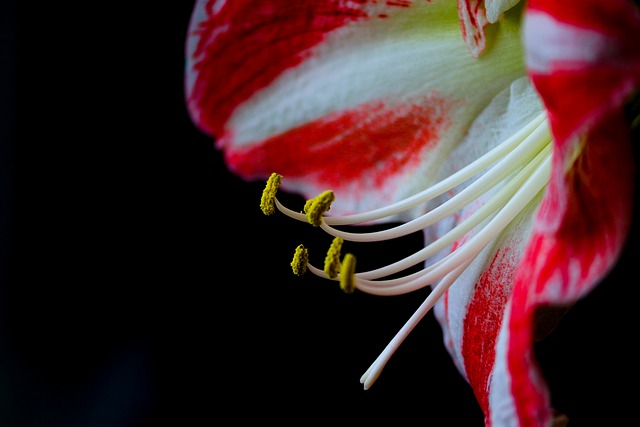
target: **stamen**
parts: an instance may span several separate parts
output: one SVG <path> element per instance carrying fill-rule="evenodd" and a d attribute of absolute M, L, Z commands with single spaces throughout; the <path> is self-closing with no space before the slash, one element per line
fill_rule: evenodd
<path fill-rule="evenodd" d="M 261 199 L 260 207 L 263 213 L 268 216 L 274 214 L 275 210 L 276 193 L 280 186 L 281 185 L 282 175 L 276 173 L 272 173 L 269 178 L 266 185 L 265 189 L 263 191 Z"/>
<path fill-rule="evenodd" d="M 519 213 L 529 205 L 548 185 L 551 169 L 552 137 L 546 117 L 543 112 L 508 139 L 462 169 L 419 193 L 385 207 L 358 214 L 339 216 L 325 216 L 335 198 L 333 192 L 329 190 L 306 202 L 303 213 L 296 212 L 282 205 L 274 196 L 281 179 L 276 173 L 274 180 L 269 179 L 261 207 L 267 205 L 272 213 L 275 208 L 294 219 L 308 222 L 335 237 L 325 258 L 324 271 L 308 263 L 308 251 L 300 244 L 292 263 L 295 274 L 300 275 L 308 269 L 315 275 L 338 281 L 343 292 L 350 293 L 356 290 L 375 295 L 399 295 L 430 286 L 434 286 L 425 300 L 360 379 L 366 390 L 373 384 L 392 355 L 415 326 L 486 247 L 504 231 Z M 368 271 L 356 273 L 356 257 L 348 252 L 340 262 L 340 254 L 344 241 L 364 242 L 379 241 L 397 238 L 422 230 L 458 213 L 491 191 L 494 191 L 464 220 L 459 222 L 447 232 L 412 255 L 383 267 Z M 375 222 L 413 208 L 456 188 L 477 175 L 476 179 L 444 202 L 412 221 L 381 231 L 357 233 L 338 230 L 335 226 Z M 416 272 L 398 277 L 397 274 L 453 246 L 468 234 L 468 239 L 437 261 Z"/>
<path fill-rule="evenodd" d="M 354 255 L 347 253 L 342 261 L 342 265 L 340 273 L 340 287 L 344 292 L 348 294 L 353 293 L 356 288 L 355 272 L 356 264 L 356 259 Z"/>
<path fill-rule="evenodd" d="M 298 276 L 302 276 L 307 270 L 308 260 L 309 258 L 308 251 L 303 244 L 299 244 L 296 248 L 293 259 L 290 265 L 291 265 L 294 274 Z"/>
<path fill-rule="evenodd" d="M 437 240 L 416 253 L 400 261 L 383 268 L 355 274 L 355 286 L 360 290 L 370 294 L 387 296 L 398 295 L 414 291 L 433 284 L 468 261 L 472 261 L 488 243 L 502 231 L 525 206 L 533 200 L 548 183 L 551 165 L 550 147 L 546 148 L 510 182 L 465 221 Z M 398 278 L 386 280 L 372 280 L 396 273 L 427 259 L 457 240 L 493 213 L 493 218 L 485 225 L 467 242 L 437 262 L 416 273 Z M 326 277 L 323 271 L 309 264 L 309 269 L 315 274 L 321 277 Z"/>
<path fill-rule="evenodd" d="M 476 160 L 452 175 L 414 195 L 387 206 L 362 213 L 340 216 L 314 217 L 318 213 L 313 211 L 311 219 L 309 212 L 314 204 L 323 194 L 307 201 L 304 211 L 306 215 L 290 209 L 280 203 L 276 198 L 274 202 L 277 209 L 291 218 L 320 226 L 334 236 L 341 235 L 345 240 L 358 241 L 377 241 L 400 237 L 425 227 L 424 222 L 433 222 L 436 215 L 444 215 L 444 209 L 453 209 L 462 205 L 467 197 L 474 195 L 471 189 L 454 202 L 450 201 L 447 207 L 424 219 L 420 218 L 392 229 L 381 232 L 356 234 L 347 235 L 328 226 L 347 225 L 370 222 L 394 215 L 413 208 L 445 193 L 485 170 L 494 163 L 500 161 L 489 169 L 487 178 L 483 176 L 480 184 L 476 184 L 475 190 L 481 190 L 523 164 L 523 159 L 530 158 L 550 141 L 550 132 L 545 114 L 541 113 L 513 135 Z M 327 206 L 323 213 L 329 211 Z M 329 202 L 333 202 L 334 196 Z"/>
<path fill-rule="evenodd" d="M 550 134 L 545 113 L 541 113 L 533 119 L 517 132 L 482 156 L 457 172 L 428 188 L 414 195 L 392 204 L 368 212 L 343 216 L 327 217 L 325 219 L 329 225 L 346 225 L 369 222 L 394 215 L 408 210 L 445 193 L 486 169 L 488 167 L 528 141 L 537 142 L 538 147 L 541 140 L 548 142 L 546 135 Z M 509 159 L 511 160 L 518 159 L 518 154 Z M 525 157 L 526 153 L 517 152 Z M 535 132 L 532 138 L 526 138 Z M 522 161 L 516 162 L 521 165 Z M 534 147 L 529 147 L 534 151 Z"/>
<path fill-rule="evenodd" d="M 334 238 L 325 258 L 324 271 L 327 277 L 333 279 L 337 277 L 342 265 L 340 261 L 341 250 L 343 242 L 343 239 L 339 237 Z"/>
<path fill-rule="evenodd" d="M 522 141 L 521 145 L 507 155 L 488 171 L 468 187 L 446 202 L 420 217 L 395 227 L 383 231 L 364 233 L 350 233 L 335 229 L 331 225 L 339 222 L 346 217 L 327 217 L 321 227 L 325 231 L 331 235 L 341 237 L 345 240 L 360 242 L 382 241 L 401 237 L 426 228 L 459 210 L 468 204 L 477 199 L 518 168 L 522 166 L 524 159 L 531 159 L 549 144 L 551 136 L 548 126 L 540 126 L 526 138 Z M 352 215 L 347 218 L 352 218 L 356 215 Z"/>
<path fill-rule="evenodd" d="M 359 273 L 357 277 L 365 279 L 374 279 L 390 275 L 399 272 L 427 259 L 453 243 L 475 227 L 480 224 L 492 214 L 495 214 L 516 192 L 537 167 L 550 155 L 551 147 L 547 146 L 531 161 L 489 200 L 475 212 L 443 236 L 433 242 L 414 254 L 398 262 L 379 269 L 366 272 Z"/>
<path fill-rule="evenodd" d="M 304 207 L 305 214 L 309 223 L 316 227 L 322 223 L 324 214 L 330 209 L 330 205 L 335 200 L 335 196 L 331 190 L 327 190 L 314 198 L 307 201 Z"/>
<path fill-rule="evenodd" d="M 431 309 L 447 290 L 457 279 L 468 266 L 471 261 L 468 262 L 458 267 L 445 276 L 435 288 L 430 293 L 425 300 L 419 307 L 405 324 L 397 333 L 373 363 L 362 376 L 360 380 L 366 390 L 370 388 L 380 375 L 384 367 L 401 344 L 419 322 Z"/>
<path fill-rule="evenodd" d="M 369 389 L 378 378 L 387 362 L 400 345 L 417 324 L 442 296 L 470 264 L 477 255 L 496 234 L 509 224 L 514 217 L 547 185 L 551 168 L 551 157 L 547 156 L 543 163 L 523 186 L 490 223 L 468 242 L 462 246 L 472 252 L 471 256 L 465 257 L 463 261 L 452 269 L 443 278 L 432 290 L 423 303 L 388 344 L 383 351 L 363 375 L 360 380 L 365 390 Z M 367 291 L 359 283 L 358 288 Z"/>
<path fill-rule="evenodd" d="M 378 295 L 397 295 L 407 293 L 430 285 L 465 261 L 474 259 L 484 247 L 506 227 L 525 206 L 531 202 L 548 183 L 551 166 L 551 158 L 547 156 L 543 163 L 487 225 L 483 227 L 467 242 L 438 262 L 418 273 L 417 277 L 407 281 L 397 279 L 385 281 L 369 281 L 356 278 L 358 290 Z"/>

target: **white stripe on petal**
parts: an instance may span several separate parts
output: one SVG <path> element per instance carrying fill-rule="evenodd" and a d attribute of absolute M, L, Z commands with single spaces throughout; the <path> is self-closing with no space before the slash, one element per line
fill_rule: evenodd
<path fill-rule="evenodd" d="M 563 68 L 583 66 L 584 63 L 592 63 L 614 56 L 611 50 L 612 42 L 607 36 L 592 30 L 577 27 L 558 21 L 546 13 L 531 11 L 525 15 L 523 30 L 524 43 L 526 48 L 526 62 L 530 71 L 546 74 L 552 72 L 555 64 L 563 63 Z"/>
<path fill-rule="evenodd" d="M 507 364 L 509 330 L 508 325 L 510 314 L 510 305 L 506 306 L 501 328 L 496 347 L 496 355 L 494 367 L 491 376 L 489 399 L 490 415 L 491 421 L 490 425 L 494 427 L 503 427 L 517 425 L 517 414 L 511 388 L 511 374 Z"/>

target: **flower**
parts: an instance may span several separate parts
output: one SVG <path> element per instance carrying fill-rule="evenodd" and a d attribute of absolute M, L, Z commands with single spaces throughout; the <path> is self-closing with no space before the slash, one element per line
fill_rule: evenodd
<path fill-rule="evenodd" d="M 444 343 L 459 371 L 471 386 L 490 426 L 546 426 L 566 419 L 553 413 L 548 389 L 531 348 L 544 332 L 540 327 L 547 312 L 566 309 L 596 286 L 618 259 L 631 223 L 634 168 L 630 155 L 629 124 L 623 110 L 640 85 L 640 9 L 629 0 L 565 2 L 546 0 L 515 1 L 433 0 L 258 2 L 228 1 L 196 1 L 188 36 L 185 90 L 192 121 L 204 132 L 213 136 L 231 171 L 247 180 L 269 179 L 261 204 L 266 215 L 279 211 L 335 235 L 322 269 L 310 264 L 309 248 L 297 246 L 292 267 L 297 275 L 307 271 L 339 282 L 345 292 L 361 291 L 379 295 L 394 295 L 431 287 L 428 297 L 361 378 L 365 388 L 371 387 L 391 355 L 426 312 L 432 308 L 444 332 Z M 394 239 L 420 230 L 424 231 L 425 247 L 409 257 L 374 270 L 358 272 L 354 253 L 340 254 L 349 243 Z M 276 198 L 278 188 L 309 198 L 301 213 L 283 206 Z M 345 231 L 343 225 L 387 223 L 388 229 L 370 232 Z M 411 273 L 402 272 L 422 263 L 423 268 Z"/>

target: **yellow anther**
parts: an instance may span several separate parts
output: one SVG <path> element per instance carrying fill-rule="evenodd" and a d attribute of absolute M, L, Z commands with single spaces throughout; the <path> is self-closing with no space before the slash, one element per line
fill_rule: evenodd
<path fill-rule="evenodd" d="M 311 207 L 314 201 L 314 199 L 310 199 L 306 201 L 303 209 L 302 212 L 304 214 L 311 209 Z"/>
<path fill-rule="evenodd" d="M 325 258 L 324 267 L 324 271 L 327 277 L 333 279 L 337 277 L 341 267 L 340 257 L 340 253 L 343 242 L 343 239 L 339 237 L 335 237 L 333 240 Z"/>
<path fill-rule="evenodd" d="M 301 244 L 296 248 L 293 259 L 290 265 L 291 265 L 294 274 L 298 276 L 302 275 L 306 272 L 307 268 L 308 260 L 308 250 L 304 247 L 305 246 Z"/>
<path fill-rule="evenodd" d="M 326 190 L 314 198 L 309 200 L 305 203 L 304 212 L 306 215 L 309 223 L 317 227 L 322 223 L 322 217 L 330 208 L 331 203 L 335 200 L 335 196 L 331 190 Z"/>
<path fill-rule="evenodd" d="M 260 207 L 264 214 L 268 216 L 273 214 L 275 211 L 275 200 L 277 191 L 281 185 L 282 175 L 276 173 L 272 173 L 268 180 L 266 185 L 263 191 L 261 200 Z"/>
<path fill-rule="evenodd" d="M 344 292 L 349 294 L 354 292 L 356 286 L 355 271 L 356 263 L 356 259 L 354 255 L 347 253 L 342 261 L 342 264 L 340 274 L 340 287 Z"/>

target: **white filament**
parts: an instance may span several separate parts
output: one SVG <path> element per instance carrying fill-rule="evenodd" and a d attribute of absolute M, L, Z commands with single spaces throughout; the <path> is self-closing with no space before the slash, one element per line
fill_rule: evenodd
<path fill-rule="evenodd" d="M 355 274 L 356 287 L 361 291 L 376 295 L 399 295 L 435 285 L 426 299 L 393 338 L 361 378 L 365 390 L 371 387 L 392 355 L 417 324 L 455 282 L 487 245 L 502 233 L 518 214 L 533 201 L 548 184 L 551 170 L 551 135 L 546 117 L 542 113 L 508 139 L 462 169 L 419 193 L 388 206 L 360 214 L 340 216 L 324 216 L 320 227 L 329 234 L 348 241 L 369 242 L 398 238 L 428 227 L 459 211 L 499 184 L 504 183 L 482 206 L 442 236 L 410 256 L 381 268 Z M 450 199 L 414 220 L 386 230 L 366 233 L 355 233 L 338 230 L 334 226 L 371 222 L 408 210 L 439 196 L 481 173 L 480 177 Z M 391 279 L 384 278 L 401 272 L 432 257 L 453 244 L 474 229 L 474 234 L 469 240 L 441 259 L 415 273 Z M 307 215 L 287 209 L 276 199 L 276 207 L 285 214 L 300 221 L 307 221 Z M 326 278 L 324 271 L 308 263 L 308 268 L 313 274 Z"/>

